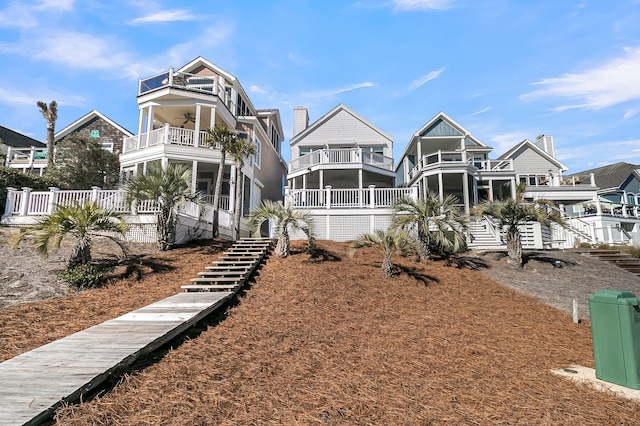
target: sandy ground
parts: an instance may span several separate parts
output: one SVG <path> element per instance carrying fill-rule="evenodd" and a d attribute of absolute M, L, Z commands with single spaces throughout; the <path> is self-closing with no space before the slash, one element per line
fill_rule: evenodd
<path fill-rule="evenodd" d="M 639 424 L 637 404 L 586 388 L 550 374 L 548 370 L 576 364 L 594 367 L 589 320 L 574 325 L 569 314 L 571 298 L 583 298 L 601 288 L 628 289 L 640 295 L 638 278 L 619 269 L 573 253 L 551 252 L 531 253 L 522 272 L 507 268 L 505 259 L 495 253 L 473 253 L 473 264 L 481 266 L 479 272 L 441 262 L 417 263 L 407 258 L 394 258 L 404 272 L 390 281 L 380 274 L 380 254 L 367 248 L 350 257 L 348 244 L 319 241 L 323 256 L 312 258 L 296 243 L 296 253 L 287 259 L 270 258 L 253 283 L 226 314 L 209 319 L 188 336 L 134 371 L 130 371 L 115 388 L 90 402 L 60 410 L 58 424 L 203 424 Z M 179 248 L 167 253 L 138 253 L 135 264 L 123 264 L 106 287 L 38 302 L 17 303 L 0 311 L 0 359 L 5 359 L 174 293 L 224 249 L 223 241 Z"/>

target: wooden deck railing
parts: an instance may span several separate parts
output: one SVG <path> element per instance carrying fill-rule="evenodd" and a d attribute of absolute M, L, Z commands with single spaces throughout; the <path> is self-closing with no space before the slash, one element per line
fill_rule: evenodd
<path fill-rule="evenodd" d="M 358 164 L 369 165 L 386 170 L 393 171 L 393 159 L 377 153 L 366 151 L 361 148 L 343 148 L 341 149 L 320 149 L 291 160 L 289 164 L 289 171 L 294 172 L 305 169 L 312 166 L 338 164 L 338 165 L 353 164 Z"/>
<path fill-rule="evenodd" d="M 334 189 L 330 186 L 325 187 L 325 189 L 312 189 L 290 190 L 287 186 L 285 189 L 285 197 L 286 201 L 295 207 L 300 208 L 312 209 L 316 208 L 327 209 L 338 208 L 342 209 L 385 208 L 391 207 L 395 201 L 401 197 L 412 197 L 417 200 L 417 187 L 405 188 L 377 188 L 372 185 L 367 188 L 359 189 Z"/>

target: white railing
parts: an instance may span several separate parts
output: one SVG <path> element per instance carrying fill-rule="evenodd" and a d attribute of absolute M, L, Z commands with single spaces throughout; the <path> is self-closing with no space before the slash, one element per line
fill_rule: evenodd
<path fill-rule="evenodd" d="M 38 148 L 31 146 L 33 147 L 23 148 L 7 147 L 6 158 L 3 165 L 7 167 L 21 168 L 30 167 L 46 167 L 48 154 L 46 148 Z"/>
<path fill-rule="evenodd" d="M 229 211 L 230 201 L 230 200 L 229 196 L 221 195 L 219 201 L 219 209 L 222 210 Z M 214 195 L 203 195 L 202 197 L 204 202 L 208 203 L 209 204 L 213 204 L 214 199 Z"/>
<path fill-rule="evenodd" d="M 340 209 L 351 208 L 388 208 L 392 206 L 396 200 L 402 197 L 410 197 L 417 198 L 417 187 L 405 188 L 377 188 L 373 186 L 361 189 L 334 189 L 329 185 L 324 189 L 313 189 L 291 190 L 287 187 L 285 189 L 285 199 L 294 206 L 300 208 L 316 208 L 329 209 L 336 208 Z"/>
<path fill-rule="evenodd" d="M 196 144 L 196 130 L 173 127 L 167 124 L 164 127 L 153 130 L 149 132 L 134 136 L 125 138 L 123 145 L 123 152 L 129 152 L 161 144 L 168 144 L 185 146 L 197 146 L 201 148 L 208 148 L 211 146 L 206 143 L 207 134 L 207 130 L 200 130 L 198 134 L 198 143 Z M 213 147 L 218 149 L 218 146 Z"/>
<path fill-rule="evenodd" d="M 341 165 L 348 164 L 359 164 L 368 165 L 387 170 L 393 170 L 393 159 L 374 152 L 365 151 L 361 148 L 345 148 L 343 149 L 320 149 L 291 160 L 289 167 L 290 172 L 302 170 L 312 166 L 326 164 L 337 164 Z"/>

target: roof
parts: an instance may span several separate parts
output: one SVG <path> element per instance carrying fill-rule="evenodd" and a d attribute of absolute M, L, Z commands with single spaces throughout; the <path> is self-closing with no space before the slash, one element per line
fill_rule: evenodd
<path fill-rule="evenodd" d="M 16 148 L 27 148 L 32 146 L 39 147 L 43 147 L 47 146 L 44 143 L 15 131 L 2 126 L 0 126 L 0 143 L 3 143 L 5 145 Z"/>
<path fill-rule="evenodd" d="M 382 130 L 343 104 L 341 103 L 299 133 L 297 135 L 290 139 L 289 144 L 293 145 L 310 133 L 314 130 L 318 128 L 340 112 L 345 111 L 364 124 L 390 141 L 393 142 L 393 137 Z"/>
<path fill-rule="evenodd" d="M 588 178 L 592 172 L 595 178 L 596 186 L 603 188 L 617 188 L 623 185 L 632 173 L 640 180 L 639 165 L 635 165 L 624 162 L 617 163 L 597 168 L 586 170 L 565 177 L 568 178 L 575 177 Z"/>
<path fill-rule="evenodd" d="M 568 167 L 546 152 L 534 144 L 530 140 L 526 139 L 516 145 L 505 153 L 498 157 L 498 160 L 508 159 L 513 158 L 515 153 L 516 153 L 523 148 L 532 150 L 538 154 L 564 171 L 568 170 Z"/>
<path fill-rule="evenodd" d="M 96 110 L 93 110 L 82 117 L 73 122 L 55 134 L 55 140 L 58 141 L 95 118 L 101 118 L 112 126 L 116 128 L 121 132 L 126 135 L 130 137 L 135 135 L 129 131 L 103 114 Z"/>

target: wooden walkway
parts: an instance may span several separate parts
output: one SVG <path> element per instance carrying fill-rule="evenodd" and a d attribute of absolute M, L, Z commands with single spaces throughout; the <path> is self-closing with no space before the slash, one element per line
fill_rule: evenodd
<path fill-rule="evenodd" d="M 224 255 L 231 263 L 232 276 L 221 275 L 222 283 L 206 281 L 186 286 L 187 292 L 178 294 L 15 357 L 0 364 L 0 425 L 35 425 L 50 418 L 61 404 L 75 402 L 83 395 L 90 392 L 140 358 L 152 352 L 179 335 L 213 312 L 235 295 L 250 276 L 259 266 L 271 248 L 268 242 L 259 244 L 252 240 L 240 240 Z M 237 260 L 235 253 L 257 253 L 248 269 L 237 277 L 234 261 L 243 266 L 247 259 Z M 214 262 L 214 270 L 218 271 L 222 263 Z M 232 278 L 233 284 L 227 281 Z"/>

